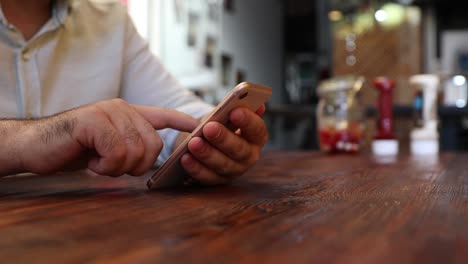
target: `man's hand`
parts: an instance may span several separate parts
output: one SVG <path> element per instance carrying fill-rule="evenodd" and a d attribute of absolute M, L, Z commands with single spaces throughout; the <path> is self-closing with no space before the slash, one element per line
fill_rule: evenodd
<path fill-rule="evenodd" d="M 260 116 L 265 112 L 265 106 L 262 106 L 256 113 L 244 108 L 235 109 L 230 115 L 230 121 L 237 131 L 233 132 L 221 124 L 216 122 L 211 122 L 206 125 L 203 130 L 204 139 L 199 137 L 191 139 L 188 146 L 190 153 L 183 156 L 181 160 L 181 164 L 190 176 L 204 184 L 211 185 L 225 183 L 234 178 L 241 175 L 256 163 L 260 157 L 261 151 L 268 138 L 266 126 Z"/>
<path fill-rule="evenodd" d="M 177 111 L 160 108 L 130 105 L 119 98 L 88 105 L 60 114 L 47 118 L 29 121 L 17 125 L 19 130 L 16 137 L 19 147 L 15 154 L 19 159 L 21 166 L 20 171 L 42 174 L 47 174 L 66 169 L 86 168 L 96 174 L 111 176 L 120 176 L 124 174 L 139 176 L 150 170 L 162 150 L 163 144 L 155 129 L 171 128 L 183 131 L 191 131 L 198 125 L 198 120 Z"/>

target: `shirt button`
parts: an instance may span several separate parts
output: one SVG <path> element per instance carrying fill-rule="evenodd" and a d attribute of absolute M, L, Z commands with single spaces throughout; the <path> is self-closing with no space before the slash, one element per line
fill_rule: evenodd
<path fill-rule="evenodd" d="M 29 61 L 31 55 L 29 50 L 27 49 L 25 49 L 22 53 L 22 57 L 24 61 Z"/>

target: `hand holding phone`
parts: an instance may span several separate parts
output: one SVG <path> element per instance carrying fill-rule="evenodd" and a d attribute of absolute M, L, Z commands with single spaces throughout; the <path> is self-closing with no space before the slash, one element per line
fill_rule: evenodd
<path fill-rule="evenodd" d="M 181 157 L 188 152 L 188 142 L 195 137 L 202 137 L 203 127 L 208 123 L 214 121 L 224 124 L 225 126 L 229 128 L 229 118 L 231 111 L 237 108 L 247 108 L 252 111 L 255 111 L 261 107 L 271 96 L 272 92 L 271 88 L 251 83 L 241 83 L 234 88 L 212 112 L 203 119 L 201 123 L 179 146 L 169 158 L 155 173 L 149 180 L 147 186 L 152 189 L 168 187 L 182 184 L 186 174 L 180 163 Z"/>

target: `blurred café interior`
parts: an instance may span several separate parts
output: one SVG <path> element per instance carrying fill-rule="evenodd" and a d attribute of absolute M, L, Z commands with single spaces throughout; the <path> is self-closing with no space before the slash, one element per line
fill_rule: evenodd
<path fill-rule="evenodd" d="M 466 79 L 468 72 L 468 2 L 462 0 L 238 0 L 127 0 L 126 5 L 141 35 L 148 40 L 152 50 L 179 81 L 207 101 L 216 104 L 237 83 L 244 81 L 264 84 L 273 87 L 273 98 L 269 101 L 265 118 L 271 132 L 267 150 L 313 150 L 334 148 L 326 145 L 338 137 L 340 128 L 349 131 L 343 137 L 359 145 L 338 142 L 335 150 L 355 151 L 359 149 L 368 150 L 378 129 L 379 101 L 378 81 L 383 77 L 391 81 L 393 102 L 390 111 L 393 116 L 393 129 L 403 151 L 409 149 L 411 130 L 421 122 L 434 119 L 441 151 L 468 151 L 468 110 L 467 105 L 468 83 Z M 432 97 L 421 98 L 421 89 L 426 83 L 414 76 L 437 77 Z M 340 118 L 346 119 L 345 125 L 340 124 Z M 346 89 L 345 95 L 338 95 Z"/>

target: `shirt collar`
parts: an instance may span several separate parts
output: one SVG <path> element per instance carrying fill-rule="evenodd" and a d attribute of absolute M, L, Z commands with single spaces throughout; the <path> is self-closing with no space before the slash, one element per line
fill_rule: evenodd
<path fill-rule="evenodd" d="M 2 10 L 1 3 L 0 4 L 0 23 L 4 25 L 7 25 L 7 22 Z"/>
<path fill-rule="evenodd" d="M 53 9 L 52 13 L 52 17 L 57 20 L 57 21 L 60 25 L 64 25 L 66 20 L 66 19 L 71 11 L 72 6 L 72 1 L 70 0 L 57 0 Z"/>

